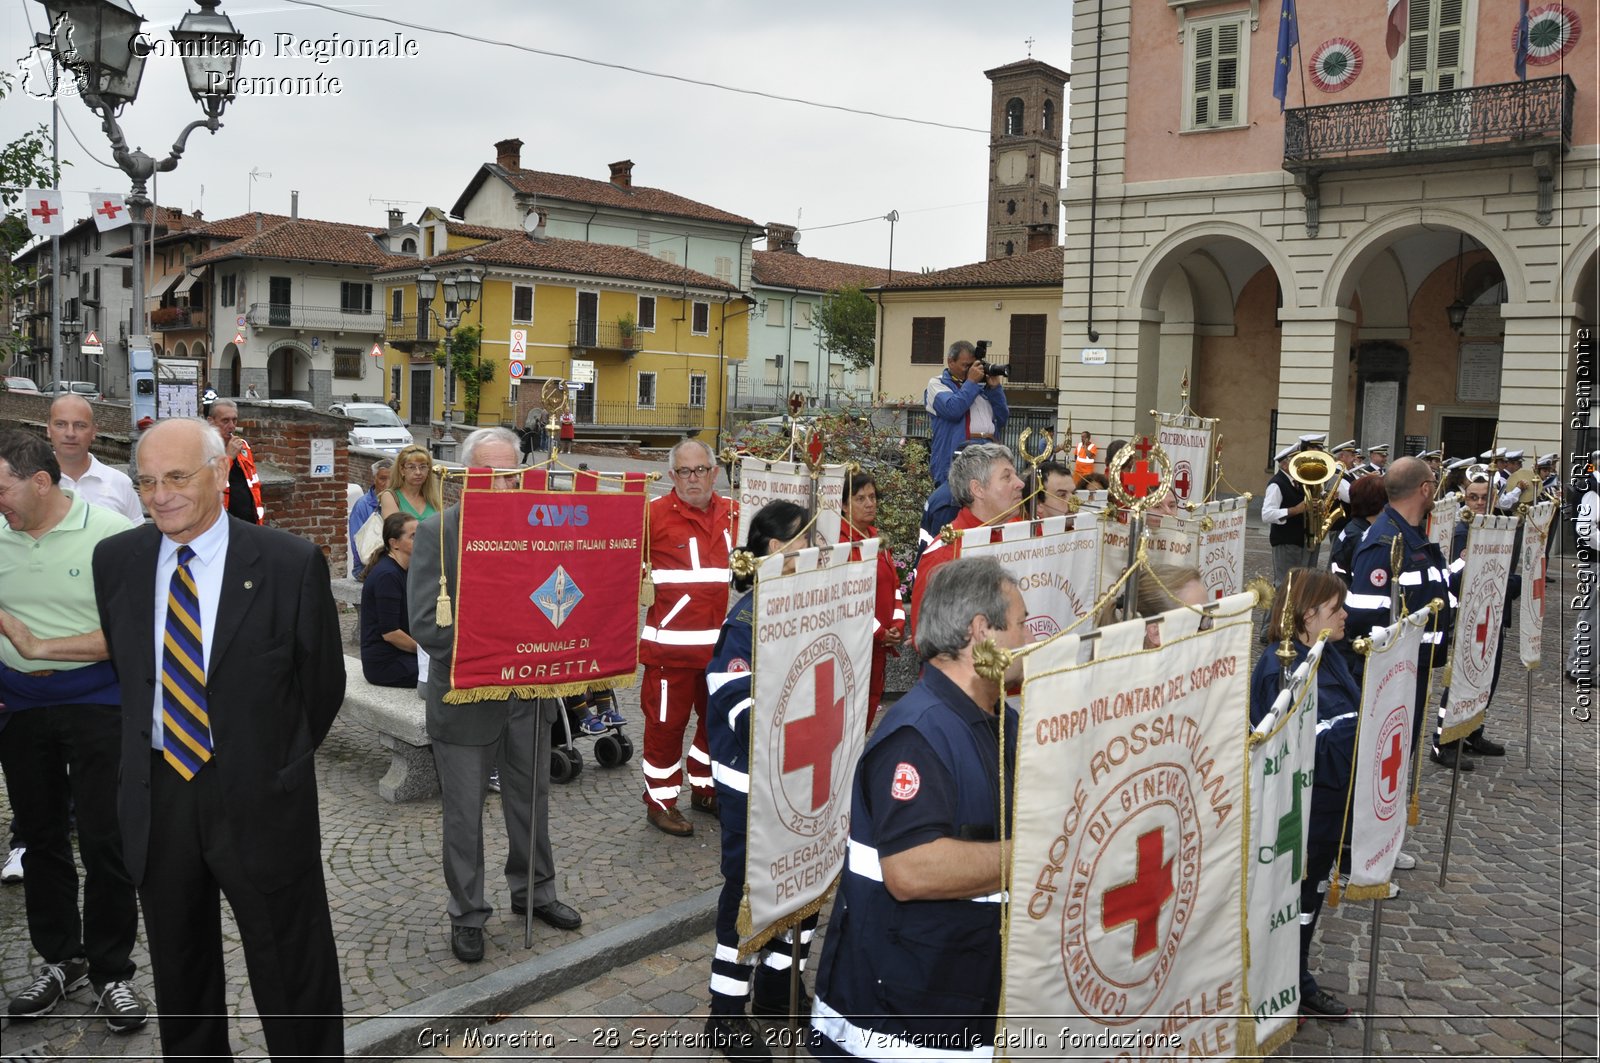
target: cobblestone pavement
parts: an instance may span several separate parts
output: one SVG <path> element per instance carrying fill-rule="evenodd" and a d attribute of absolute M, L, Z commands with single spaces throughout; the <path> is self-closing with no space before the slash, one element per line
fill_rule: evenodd
<path fill-rule="evenodd" d="M 388 806 L 375 793 L 388 762 L 373 736 L 341 719 L 318 756 L 329 894 L 343 960 L 352 1052 L 363 1045 L 390 1058 L 704 1059 L 692 1038 L 703 1026 L 711 939 L 706 919 L 684 918 L 665 931 L 649 921 L 667 910 L 703 914 L 717 874 L 715 821 L 692 812 L 694 838 L 670 839 L 644 823 L 635 761 L 616 771 L 597 768 L 585 743 L 585 771 L 572 784 L 553 786 L 551 818 L 561 896 L 585 914 L 583 930 L 568 935 L 535 923 L 533 950 L 523 950 L 521 921 L 511 918 L 501 868 L 506 856 L 496 796 L 485 807 L 491 917 L 484 963 L 465 968 L 449 954 L 436 800 Z M 1461 778 L 1448 881 L 1438 885 L 1450 773 L 1428 764 L 1422 773 L 1422 821 L 1406 842 L 1419 867 L 1399 874 L 1403 892 L 1384 905 L 1374 1058 L 1596 1058 L 1597 990 L 1597 725 L 1574 718 L 1577 694 L 1560 675 L 1572 614 L 1553 611 L 1546 624 L 1546 664 L 1534 673 L 1535 742 L 1531 770 L 1523 767 L 1524 670 L 1512 663 L 1489 715 L 1489 733 L 1511 747 L 1507 758 L 1477 758 L 1478 770 Z M 93 1015 L 88 993 L 80 992 L 46 1020 L 0 1027 L 1 1058 L 155 1057 L 159 1051 L 153 1028 L 114 1038 Z M 1372 905 L 1360 902 L 1324 912 L 1314 961 L 1322 984 L 1360 1009 L 1364 1004 Z M 32 965 L 20 887 L 0 889 L 0 994 L 9 997 L 28 984 Z M 1357 1058 L 1361 1051 L 1363 1024 L 1310 1022 L 1281 1053 L 1286 1058 Z M 234 1045 L 246 1059 L 265 1050 L 247 991 L 240 948 L 228 925 L 231 1000 L 240 1015 Z M 1248 558 L 1252 572 L 1269 567 L 1263 536 L 1252 534 Z M 635 745 L 641 743 L 636 692 L 621 697 Z M 647 929 L 661 942 L 642 955 L 636 946 Z M 473 1028 L 498 1035 L 473 1047 L 465 1038 Z M 138 984 L 149 987 L 141 932 Z"/>

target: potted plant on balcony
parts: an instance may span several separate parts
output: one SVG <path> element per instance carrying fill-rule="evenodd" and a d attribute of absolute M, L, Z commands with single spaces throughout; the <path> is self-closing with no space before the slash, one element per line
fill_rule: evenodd
<path fill-rule="evenodd" d="M 626 313 L 618 319 L 619 339 L 619 345 L 623 350 L 633 350 L 636 325 L 635 317 L 630 313 Z"/>
<path fill-rule="evenodd" d="M 150 312 L 151 327 L 159 328 L 176 324 L 180 316 L 180 308 L 176 306 L 161 306 Z"/>

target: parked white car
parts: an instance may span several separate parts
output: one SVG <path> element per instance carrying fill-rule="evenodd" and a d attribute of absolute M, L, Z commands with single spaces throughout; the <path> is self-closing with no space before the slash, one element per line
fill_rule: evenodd
<path fill-rule="evenodd" d="M 37 384 L 30 378 L 23 376 L 4 376 L 5 390 L 22 394 L 39 394 L 40 390 Z"/>
<path fill-rule="evenodd" d="M 97 401 L 102 398 L 99 386 L 92 381 L 52 381 L 41 390 L 42 394 L 53 396 L 63 395 L 69 393 L 78 395 L 88 400 Z"/>
<path fill-rule="evenodd" d="M 380 450 L 393 455 L 414 442 L 410 431 L 390 407 L 381 403 L 345 402 L 332 404 L 329 409 L 331 413 L 351 418 L 357 422 L 350 432 L 348 439 L 350 445 Z"/>

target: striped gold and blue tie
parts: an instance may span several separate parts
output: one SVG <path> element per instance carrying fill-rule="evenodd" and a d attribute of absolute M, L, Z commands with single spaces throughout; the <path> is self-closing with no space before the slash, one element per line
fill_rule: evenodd
<path fill-rule="evenodd" d="M 213 754 L 205 684 L 201 615 L 196 585 L 189 566 L 196 554 L 188 545 L 178 549 L 178 564 L 170 583 L 163 641 L 162 696 L 164 731 L 164 760 L 186 780 L 192 780 Z"/>

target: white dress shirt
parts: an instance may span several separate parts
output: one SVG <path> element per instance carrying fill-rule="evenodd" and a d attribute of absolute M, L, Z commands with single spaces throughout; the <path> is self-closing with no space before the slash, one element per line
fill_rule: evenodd
<path fill-rule="evenodd" d="M 122 514 L 137 524 L 144 521 L 145 515 L 130 478 L 124 473 L 106 465 L 91 453 L 89 457 L 89 466 L 81 478 L 75 480 L 63 470 L 60 477 L 60 486 L 78 494 L 89 504 L 103 507 Z"/>
<path fill-rule="evenodd" d="M 190 571 L 196 585 L 202 633 L 202 666 L 208 672 L 229 539 L 229 519 L 226 513 L 220 513 L 214 524 L 188 544 L 196 553 L 190 564 Z M 164 636 L 171 580 L 178 566 L 177 555 L 180 545 L 163 535 L 159 551 L 155 579 L 154 645 L 156 669 L 151 746 L 158 751 L 164 748 L 164 733 L 161 677 L 164 666 Z"/>

